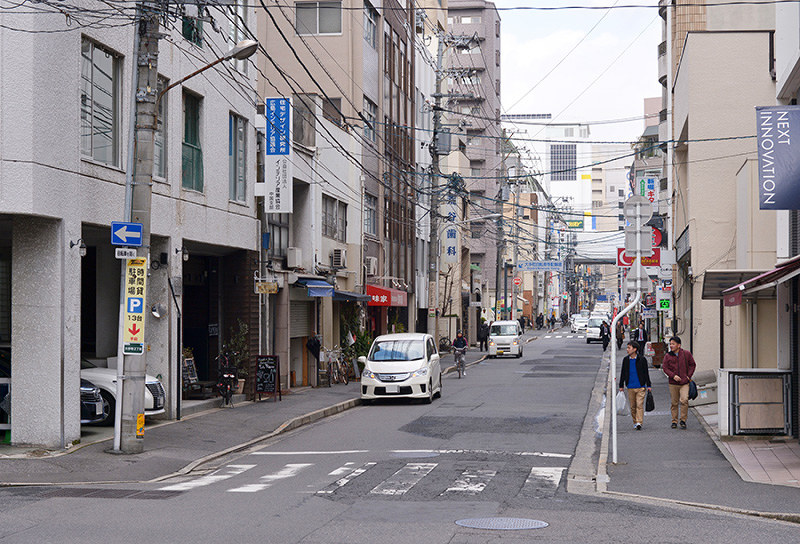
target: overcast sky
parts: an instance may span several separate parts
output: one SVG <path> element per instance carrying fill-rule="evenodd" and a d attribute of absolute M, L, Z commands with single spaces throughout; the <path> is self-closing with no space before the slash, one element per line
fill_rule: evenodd
<path fill-rule="evenodd" d="M 525 10 L 501 11 L 502 83 L 501 96 L 504 113 L 551 113 L 555 121 L 568 122 L 605 120 L 643 116 L 643 98 L 661 96 L 661 87 L 657 80 L 657 47 L 661 40 L 661 21 L 656 8 L 642 9 L 576 10 L 543 11 Z M 634 140 L 642 133 L 644 125 L 641 119 L 633 122 L 592 125 L 592 140 Z M 494 0 L 498 8 L 525 6 L 612 6 L 616 0 Z M 526 127 L 532 139 L 538 131 L 538 127 Z M 641 2 L 657 5 L 656 0 Z"/>

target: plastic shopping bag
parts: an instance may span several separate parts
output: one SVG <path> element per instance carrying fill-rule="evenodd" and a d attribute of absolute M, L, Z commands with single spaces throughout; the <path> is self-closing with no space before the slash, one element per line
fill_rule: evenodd
<path fill-rule="evenodd" d="M 621 390 L 617 393 L 616 400 L 617 415 L 625 416 L 629 414 L 628 409 L 627 403 L 627 399 L 624 391 Z"/>

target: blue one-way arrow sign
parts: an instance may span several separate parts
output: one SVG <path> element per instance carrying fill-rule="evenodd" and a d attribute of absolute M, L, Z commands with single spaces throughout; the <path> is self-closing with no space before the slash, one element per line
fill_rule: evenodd
<path fill-rule="evenodd" d="M 111 222 L 111 241 L 112 245 L 138 246 L 142 246 L 143 225 L 139 223 L 121 222 Z"/>

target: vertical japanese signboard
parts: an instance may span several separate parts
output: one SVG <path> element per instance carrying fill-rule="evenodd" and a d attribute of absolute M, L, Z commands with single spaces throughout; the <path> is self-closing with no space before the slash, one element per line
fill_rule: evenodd
<path fill-rule="evenodd" d="M 442 237 L 443 262 L 447 264 L 455 264 L 460 262 L 460 235 L 459 230 L 456 224 L 459 209 L 457 197 L 460 178 L 456 178 L 454 174 L 449 183 L 449 188 L 446 194 L 442 212 L 445 214 Z"/>
<path fill-rule="evenodd" d="M 125 312 L 123 330 L 123 353 L 127 355 L 142 354 L 144 350 L 144 326 L 147 266 L 147 260 L 143 258 L 127 260 L 125 280 Z"/>
<path fill-rule="evenodd" d="M 290 98 L 266 98 L 265 103 L 266 126 L 265 131 L 265 168 L 264 175 L 265 185 L 264 204 L 266 213 L 291 213 L 293 204 L 293 167 L 291 162 L 292 150 L 291 132 L 292 122 L 292 111 Z"/>
<path fill-rule="evenodd" d="M 792 146 L 792 136 L 796 142 L 800 135 L 800 106 L 771 106 L 767 107 L 756 107 L 757 119 L 758 169 L 759 179 L 759 209 L 782 210 L 800 210 L 800 155 L 797 148 Z"/>

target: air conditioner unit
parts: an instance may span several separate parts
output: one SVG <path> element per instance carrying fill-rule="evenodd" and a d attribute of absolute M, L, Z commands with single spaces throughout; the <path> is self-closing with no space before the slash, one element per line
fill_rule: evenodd
<path fill-rule="evenodd" d="M 373 276 L 377 275 L 378 271 L 378 261 L 377 257 L 371 257 L 367 256 L 369 257 L 365 257 L 365 262 L 367 271 L 367 275 Z"/>
<path fill-rule="evenodd" d="M 302 249 L 297 247 L 287 247 L 287 267 L 291 269 L 296 268 L 302 267 Z"/>
<path fill-rule="evenodd" d="M 334 248 L 331 252 L 331 266 L 334 268 L 347 268 L 346 249 L 338 248 Z"/>

